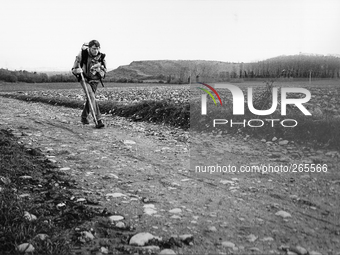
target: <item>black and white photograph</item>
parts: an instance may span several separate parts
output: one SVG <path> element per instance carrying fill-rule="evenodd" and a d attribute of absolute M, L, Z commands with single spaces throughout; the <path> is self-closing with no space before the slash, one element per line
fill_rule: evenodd
<path fill-rule="evenodd" d="M 340 0 L 173 0 L 12 0 L 1 3 L 0 100 L 0 254 L 65 255 L 145 254 L 160 255 L 258 255 L 340 255 Z"/>

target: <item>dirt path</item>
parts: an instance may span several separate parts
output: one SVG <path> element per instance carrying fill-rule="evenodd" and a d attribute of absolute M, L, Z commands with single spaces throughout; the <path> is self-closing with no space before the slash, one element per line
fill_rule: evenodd
<path fill-rule="evenodd" d="M 340 197 L 339 153 L 322 150 L 313 150 L 292 144 L 280 145 L 276 142 L 270 143 L 226 135 L 218 136 L 206 136 L 190 134 L 181 130 L 142 122 L 131 122 L 123 118 L 105 116 L 106 128 L 99 130 L 95 129 L 93 124 L 84 127 L 80 122 L 80 110 L 26 102 L 0 97 L 0 129 L 9 129 L 20 138 L 20 142 L 30 147 L 38 148 L 63 171 L 68 173 L 79 183 L 78 198 L 89 198 L 99 203 L 96 207 L 105 208 L 109 211 L 124 216 L 123 225 L 132 227 L 133 231 L 127 232 L 114 241 L 118 245 L 122 245 L 122 240 L 140 232 L 148 232 L 165 240 L 174 235 L 190 234 L 188 241 L 173 245 L 168 244 L 176 254 L 229 254 L 286 254 L 290 252 L 305 254 L 303 248 L 311 254 L 337 254 L 340 250 Z M 327 165 L 327 173 L 272 173 L 262 174 L 256 173 L 194 174 L 195 165 L 202 166 L 211 162 L 216 162 L 220 165 L 231 165 L 238 169 L 245 165 L 289 165 L 293 163 L 318 164 Z M 85 246 L 106 246 L 100 242 L 109 238 L 98 231 L 95 240 Z M 159 252 L 159 247 L 153 246 L 148 248 Z M 191 152 L 191 167 L 189 151 Z M 281 211 L 282 216 L 276 214 Z M 188 142 L 189 135 L 191 148 Z"/>

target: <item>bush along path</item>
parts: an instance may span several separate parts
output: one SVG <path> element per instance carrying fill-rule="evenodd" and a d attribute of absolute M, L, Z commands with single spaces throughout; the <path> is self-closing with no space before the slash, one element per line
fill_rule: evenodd
<path fill-rule="evenodd" d="M 339 155 L 337 151 L 312 150 L 278 138 L 267 141 L 254 140 L 247 136 L 229 135 L 224 133 L 203 135 L 168 126 L 142 122 L 134 122 L 120 117 L 108 115 L 104 116 L 106 129 L 96 130 L 93 124 L 84 126 L 80 122 L 80 109 L 61 107 L 0 97 L 1 171 L 1 250 L 11 254 L 20 253 L 19 249 L 28 251 L 34 249 L 34 254 L 251 254 L 337 254 L 340 248 L 339 233 L 339 196 L 340 192 Z M 202 166 L 207 158 L 211 162 L 233 166 L 268 164 L 277 165 L 298 162 L 305 164 L 320 163 L 327 164 L 327 173 L 224 173 L 214 174 L 210 173 L 194 174 L 193 164 Z"/>
<path fill-rule="evenodd" d="M 112 113 L 117 116 L 130 118 L 136 121 L 147 121 L 157 123 L 162 123 L 187 130 L 190 125 L 190 106 L 188 102 L 184 102 L 180 104 L 177 102 L 175 103 L 164 99 L 162 100 L 145 100 L 134 103 L 120 103 L 115 101 L 101 100 L 99 102 L 100 109 L 103 114 Z M 55 95 L 50 91 L 47 92 L 43 91 L 41 92 L 35 91 L 30 94 L 26 93 L 2 93 L 2 97 L 15 98 L 21 100 L 33 102 L 40 102 L 57 106 L 63 106 L 71 108 L 82 109 L 84 103 L 83 96 L 79 94 L 73 95 L 73 98 L 67 97 L 69 90 L 64 95 L 60 94 Z"/>

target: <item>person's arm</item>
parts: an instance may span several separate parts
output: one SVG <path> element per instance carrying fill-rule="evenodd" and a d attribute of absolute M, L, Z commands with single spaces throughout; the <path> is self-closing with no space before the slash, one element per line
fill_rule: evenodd
<path fill-rule="evenodd" d="M 76 57 L 75 61 L 73 65 L 72 69 L 71 69 L 73 74 L 76 75 L 80 74 L 80 73 L 84 71 L 80 68 L 81 58 L 81 51 Z"/>
<path fill-rule="evenodd" d="M 106 61 L 107 60 L 103 59 L 100 72 L 101 77 L 104 79 L 107 71 L 106 66 Z"/>

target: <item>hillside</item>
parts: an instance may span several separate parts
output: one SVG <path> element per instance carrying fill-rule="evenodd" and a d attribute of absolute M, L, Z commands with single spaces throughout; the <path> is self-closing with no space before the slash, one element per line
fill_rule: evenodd
<path fill-rule="evenodd" d="M 196 79 L 196 76 L 213 77 L 222 72 L 239 73 L 240 64 L 216 61 L 194 60 L 155 60 L 153 61 L 134 61 L 128 65 L 121 66 L 107 73 L 107 78 L 111 80 L 118 81 L 130 80 L 139 81 L 155 80 L 159 81 L 175 83 L 184 83 L 188 82 L 188 78 Z"/>
<path fill-rule="evenodd" d="M 134 61 L 127 65 L 121 66 L 107 73 L 107 79 L 110 81 L 124 82 L 159 81 L 169 83 L 188 83 L 190 78 L 192 82 L 197 80 L 207 82 L 229 81 L 236 78 L 272 78 L 280 76 L 287 78 L 307 78 L 311 75 L 314 78 L 340 78 L 340 56 L 327 56 L 311 54 L 298 54 L 300 55 L 280 56 L 262 61 L 250 63 L 233 63 L 217 61 L 193 60 L 160 60 Z"/>

